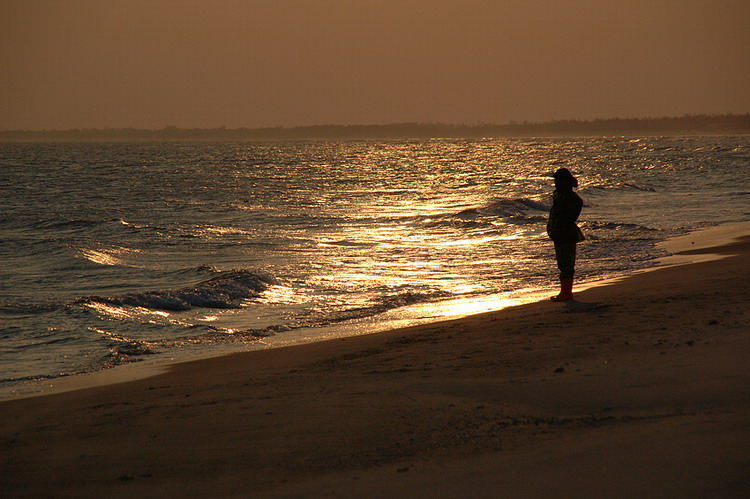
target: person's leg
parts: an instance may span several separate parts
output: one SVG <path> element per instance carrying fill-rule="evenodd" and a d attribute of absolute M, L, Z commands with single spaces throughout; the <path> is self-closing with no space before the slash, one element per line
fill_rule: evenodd
<path fill-rule="evenodd" d="M 563 301 L 572 300 L 572 287 L 575 267 L 576 251 L 576 241 L 567 241 L 563 242 L 555 242 L 554 244 L 557 263 L 560 271 L 560 277 L 561 291 L 557 296 L 550 298 L 554 301 Z"/>

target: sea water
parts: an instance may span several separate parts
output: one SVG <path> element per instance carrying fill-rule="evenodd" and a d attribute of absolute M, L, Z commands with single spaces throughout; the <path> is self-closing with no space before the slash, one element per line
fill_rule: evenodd
<path fill-rule="evenodd" d="M 557 276 L 552 247 L 544 231 L 552 187 L 550 173 L 563 165 L 580 178 L 579 192 L 585 202 L 580 224 L 588 240 L 579 245 L 578 282 L 620 276 L 650 266 L 662 255 L 654 244 L 670 236 L 717 224 L 750 220 L 750 137 L 710 137 L 440 140 L 244 143 L 0 143 L 0 378 L 6 387 L 28 380 L 89 372 L 136 360 L 195 356 L 328 337 L 333 329 L 348 334 L 498 307 L 554 286 Z"/>

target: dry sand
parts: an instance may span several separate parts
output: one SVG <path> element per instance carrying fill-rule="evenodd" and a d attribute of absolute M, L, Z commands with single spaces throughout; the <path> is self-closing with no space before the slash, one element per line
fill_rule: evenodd
<path fill-rule="evenodd" d="M 722 259 L 659 269 L 576 294 L 574 303 L 537 303 L 460 319 L 360 337 L 234 355 L 172 366 L 167 373 L 136 381 L 0 403 L 0 495 L 8 497 L 224 497 L 749 497 L 750 485 L 750 238 L 708 252 L 725 255 Z"/>

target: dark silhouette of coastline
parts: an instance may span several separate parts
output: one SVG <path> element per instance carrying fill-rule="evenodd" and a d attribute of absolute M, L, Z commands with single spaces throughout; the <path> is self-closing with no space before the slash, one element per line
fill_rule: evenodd
<path fill-rule="evenodd" d="M 475 138 L 611 136 L 709 135 L 735 135 L 750 134 L 750 113 L 742 114 L 708 115 L 687 115 L 680 117 L 640 118 L 621 118 L 586 120 L 564 120 L 539 123 L 478 124 L 462 125 L 431 123 L 405 123 L 381 125 L 324 125 L 289 127 L 249 128 L 179 128 L 171 126 L 160 129 L 143 129 L 129 128 L 49 130 L 10 130 L 0 131 L 0 141 L 241 141 L 328 140 Z"/>

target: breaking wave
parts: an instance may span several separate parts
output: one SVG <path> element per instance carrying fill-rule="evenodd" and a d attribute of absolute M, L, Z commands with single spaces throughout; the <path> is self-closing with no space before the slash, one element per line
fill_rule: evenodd
<path fill-rule="evenodd" d="M 274 278 L 266 274 L 254 271 L 244 270 L 223 272 L 217 276 L 193 286 L 175 290 L 166 290 L 127 294 L 119 297 L 89 297 L 78 300 L 78 304 L 96 302 L 119 306 L 143 307 L 147 309 L 177 311 L 189 310 L 195 307 L 218 308 L 224 309 L 233 308 L 241 308 L 243 301 L 258 297 L 268 286 L 276 283 Z"/>
<path fill-rule="evenodd" d="M 538 221 L 545 217 L 551 206 L 539 200 L 528 198 L 496 198 L 484 205 L 464 209 L 458 212 L 448 213 L 437 216 L 421 217 L 427 219 L 427 226 L 457 226 L 461 228 L 484 227 L 492 227 L 494 218 L 501 218 L 513 224 L 525 224 Z"/>
<path fill-rule="evenodd" d="M 534 211 L 545 212 L 549 210 L 550 206 L 537 200 L 524 198 L 510 199 L 500 198 L 492 201 L 489 205 L 478 210 L 480 213 L 484 213 L 505 218 L 518 217 L 523 217 Z"/>
<path fill-rule="evenodd" d="M 651 186 L 631 181 L 627 181 L 616 185 L 591 185 L 587 187 L 584 191 L 598 190 L 603 191 L 630 191 L 634 190 L 644 192 L 657 192 L 657 190 Z"/>

